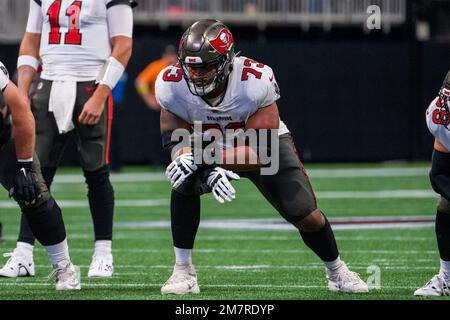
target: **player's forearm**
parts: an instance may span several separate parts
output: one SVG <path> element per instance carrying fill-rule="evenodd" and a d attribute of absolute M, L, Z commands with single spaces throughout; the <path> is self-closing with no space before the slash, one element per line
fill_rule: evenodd
<path fill-rule="evenodd" d="M 34 58 L 37 62 L 39 59 L 40 34 L 26 32 L 20 46 L 19 53 L 19 59 L 26 56 Z M 27 95 L 33 79 L 36 72 L 37 66 L 35 65 L 33 66 L 25 64 L 18 67 L 18 87 L 20 92 Z"/>
<path fill-rule="evenodd" d="M 190 147 L 184 147 L 177 150 L 177 151 L 173 153 L 172 158 L 172 160 L 174 160 L 179 156 L 186 153 L 190 153 L 192 152 L 192 148 Z"/>
<path fill-rule="evenodd" d="M 221 167 L 227 170 L 238 172 L 249 171 L 257 169 L 261 166 L 257 153 L 253 149 L 248 146 L 240 146 L 236 147 L 227 149 L 222 152 L 222 163 Z"/>
<path fill-rule="evenodd" d="M 18 88 L 21 94 L 25 95 L 23 96 L 28 96 L 29 90 L 36 72 L 31 66 L 24 65 L 24 66 L 19 67 L 18 72 Z"/>
<path fill-rule="evenodd" d="M 17 159 L 28 159 L 33 157 L 35 141 L 35 129 L 34 120 L 32 116 L 31 112 L 27 116 L 25 121 L 20 121 L 23 123 L 18 124 L 17 121 L 13 121 L 14 127 L 14 135 Z"/>
<path fill-rule="evenodd" d="M 162 108 L 160 114 L 160 133 L 161 131 L 163 149 L 170 153 L 173 160 L 180 155 L 185 153 L 192 152 L 191 147 L 186 145 L 179 145 L 177 141 L 172 141 L 174 131 L 179 130 L 184 130 L 189 132 L 190 126 L 187 122 L 166 110 L 167 109 Z"/>
<path fill-rule="evenodd" d="M 112 92 L 110 88 L 106 85 L 101 84 L 101 85 L 98 86 L 95 91 L 92 98 L 101 100 L 103 104 L 105 102 L 108 97 L 111 93 Z"/>
<path fill-rule="evenodd" d="M 100 84 L 94 92 L 93 99 L 99 99 L 103 101 L 107 99 L 123 72 L 131 56 L 132 39 L 128 37 L 122 36 L 117 36 L 112 38 L 112 44 L 113 48 L 111 56 L 113 61 L 108 60 L 104 66 L 105 70 L 103 77 L 100 81 Z M 113 69 L 116 71 L 111 71 Z"/>
<path fill-rule="evenodd" d="M 132 51 L 132 38 L 124 36 L 116 36 L 111 39 L 112 43 L 112 47 L 113 47 L 111 56 L 112 56 L 116 59 L 122 64 L 124 68 L 126 67 L 131 57 Z"/>
<path fill-rule="evenodd" d="M 145 102 L 149 108 L 155 111 L 160 111 L 161 108 L 160 107 L 157 101 L 155 96 L 151 93 L 149 92 L 146 94 L 142 95 L 143 98 Z"/>
<path fill-rule="evenodd" d="M 3 93 L 5 100 L 9 107 L 11 112 L 13 123 L 17 159 L 27 159 L 32 157 L 34 152 L 35 138 L 35 122 L 29 106 L 27 102 L 23 96 L 18 94 L 18 89 L 11 81 Z"/>

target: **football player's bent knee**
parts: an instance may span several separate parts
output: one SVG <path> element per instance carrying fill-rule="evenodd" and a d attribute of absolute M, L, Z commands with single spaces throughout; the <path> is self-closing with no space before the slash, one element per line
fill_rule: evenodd
<path fill-rule="evenodd" d="M 443 197 L 441 196 L 438 201 L 437 209 L 438 211 L 443 213 L 450 214 L 450 202 Z"/>
<path fill-rule="evenodd" d="M 279 212 L 287 221 L 291 223 L 295 226 L 301 221 L 311 221 L 312 217 L 316 217 L 316 215 L 311 215 L 316 211 L 318 211 L 316 203 L 312 197 L 300 197 L 296 196 L 294 201 L 287 201 L 283 199 L 279 202 L 277 207 Z M 308 216 L 309 218 L 305 220 Z"/>
<path fill-rule="evenodd" d="M 313 232 L 321 230 L 324 226 L 326 221 L 324 216 L 320 210 L 321 209 L 315 209 L 315 210 L 311 212 L 306 216 L 294 224 L 299 230 L 306 232 Z"/>
<path fill-rule="evenodd" d="M 54 245 L 63 241 L 66 237 L 66 233 L 61 211 L 58 205 L 51 196 L 47 200 L 42 202 L 38 205 L 33 207 L 27 207 L 22 209 L 23 214 L 25 215 L 29 224 L 33 234 L 39 241 L 43 245 Z"/>
<path fill-rule="evenodd" d="M 175 191 L 183 195 L 189 196 L 198 195 L 202 195 L 205 193 L 211 192 L 210 191 L 205 183 L 202 183 L 202 180 L 199 174 L 195 173 L 189 177 L 180 185 L 176 188 L 174 188 Z"/>

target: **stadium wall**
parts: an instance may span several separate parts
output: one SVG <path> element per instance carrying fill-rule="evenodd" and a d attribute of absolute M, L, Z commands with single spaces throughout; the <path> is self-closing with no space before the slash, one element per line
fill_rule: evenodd
<path fill-rule="evenodd" d="M 407 41 L 382 39 L 377 41 L 353 40 L 287 40 L 255 41 L 251 39 L 239 40 L 237 49 L 245 55 L 270 65 L 273 69 L 281 90 L 282 97 L 279 102 L 281 116 L 292 132 L 301 156 L 305 162 L 330 162 L 407 160 L 428 159 L 432 148 L 432 139 L 425 126 L 424 112 L 429 102 L 436 93 L 449 67 L 448 56 L 450 45 L 442 43 L 422 43 L 415 51 Z M 125 104 L 119 119 L 114 122 L 121 130 L 120 144 L 125 164 L 148 164 L 157 165 L 168 162 L 166 156 L 161 152 L 158 114 L 146 108 L 134 89 L 134 78 L 149 62 L 158 58 L 163 47 L 168 44 L 176 44 L 179 38 L 139 36 L 135 39 L 133 57 L 127 69 L 129 78 L 127 85 Z M 18 46 L 2 46 L 2 58 L 10 69 L 14 67 Z M 78 163 L 74 139 L 71 140 L 63 159 L 63 164 L 70 165 Z"/>

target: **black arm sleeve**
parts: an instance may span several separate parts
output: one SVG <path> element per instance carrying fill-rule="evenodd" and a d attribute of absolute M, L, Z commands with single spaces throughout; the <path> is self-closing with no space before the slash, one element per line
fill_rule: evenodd
<path fill-rule="evenodd" d="M 450 154 L 441 152 L 434 149 L 432 157 L 432 165 L 431 170 L 429 175 L 432 187 L 434 191 L 438 193 L 450 202 Z"/>
<path fill-rule="evenodd" d="M 161 134 L 162 140 L 162 146 L 164 151 L 168 152 L 171 157 L 173 149 L 179 142 L 180 141 L 172 141 L 172 136 L 173 130 L 171 130 L 169 131 L 164 132 Z"/>
<path fill-rule="evenodd" d="M 128 5 L 132 8 L 136 7 L 138 5 L 136 1 L 132 0 L 113 0 L 107 4 L 107 9 L 108 9 L 113 6 L 123 4 Z"/>

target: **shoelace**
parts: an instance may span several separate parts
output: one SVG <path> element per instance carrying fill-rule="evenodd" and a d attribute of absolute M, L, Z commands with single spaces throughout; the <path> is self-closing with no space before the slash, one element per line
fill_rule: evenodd
<path fill-rule="evenodd" d="M 358 273 L 351 271 L 347 269 L 347 270 L 344 271 L 338 274 L 338 279 L 341 283 L 342 282 L 350 281 L 354 283 L 358 283 L 360 278 Z"/>
<path fill-rule="evenodd" d="M 111 263 L 109 259 L 106 259 L 100 256 L 94 255 L 93 258 L 94 262 L 93 267 L 90 267 L 91 270 L 97 266 L 99 270 L 108 270 L 112 269 L 112 261 Z"/>
<path fill-rule="evenodd" d="M 5 253 L 4 252 L 3 257 L 9 257 L 9 258 L 6 263 L 5 266 L 5 267 L 10 265 L 15 259 L 15 257 L 14 252 L 7 252 L 9 253 Z"/>
<path fill-rule="evenodd" d="M 52 271 L 47 277 L 47 281 L 48 281 L 52 280 L 55 276 L 58 280 L 65 280 L 63 279 L 58 278 L 58 277 L 59 274 L 64 272 L 69 268 L 70 264 L 66 265 L 68 266 L 62 267 L 58 267 L 53 270 Z M 69 275 L 66 276 L 69 277 Z"/>
<path fill-rule="evenodd" d="M 442 291 L 445 296 L 450 295 L 450 291 L 448 286 L 445 280 L 442 283 Z"/>
<path fill-rule="evenodd" d="M 188 273 L 182 273 L 178 272 L 173 274 L 172 275 L 167 281 L 166 284 L 170 284 L 180 282 L 186 280 L 192 280 L 190 279 L 196 275 L 194 275 L 189 273 L 189 270 Z"/>
<path fill-rule="evenodd" d="M 3 254 L 3 257 L 9 257 L 9 258 L 6 263 L 5 266 L 9 266 L 11 264 L 16 260 L 19 258 L 16 256 L 20 255 L 16 252 L 14 251 L 11 252 L 8 252 Z"/>
<path fill-rule="evenodd" d="M 4 257 L 12 257 L 14 254 L 14 252 L 6 252 L 8 253 L 4 253 L 3 256 Z"/>
<path fill-rule="evenodd" d="M 450 295 L 450 290 L 445 280 L 446 279 L 444 279 L 438 275 L 437 275 L 424 286 L 426 287 L 430 287 L 434 289 L 439 289 L 440 289 L 444 296 Z M 438 288 L 436 288 L 436 287 L 433 282 L 433 281 L 435 277 L 437 284 L 438 282 Z"/>

